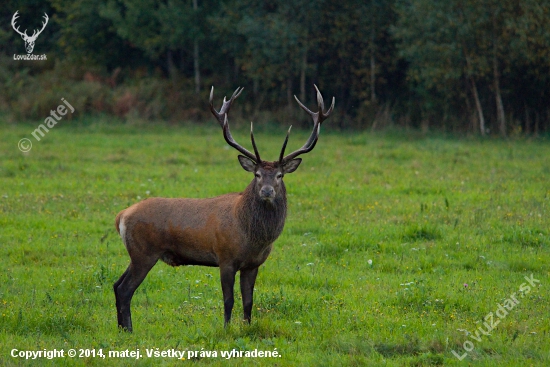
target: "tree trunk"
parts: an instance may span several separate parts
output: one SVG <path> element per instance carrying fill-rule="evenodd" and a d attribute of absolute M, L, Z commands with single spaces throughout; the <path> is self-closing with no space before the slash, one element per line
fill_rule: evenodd
<path fill-rule="evenodd" d="M 307 57 L 307 46 L 303 47 L 305 48 L 303 53 L 301 62 L 300 79 L 300 99 L 302 103 L 306 103 L 305 100 L 306 89 L 305 85 L 306 79 Z"/>
<path fill-rule="evenodd" d="M 485 136 L 486 132 L 485 122 L 482 107 L 479 98 L 475 81 L 473 77 L 470 77 L 472 91 L 474 98 L 475 103 L 478 116 L 480 132 L 482 136 Z"/>
<path fill-rule="evenodd" d="M 467 68 L 466 72 L 468 80 L 470 82 L 478 116 L 480 132 L 483 137 L 486 133 L 485 121 L 481 104 L 479 98 L 477 88 L 473 74 L 473 69 L 471 64 L 470 59 L 466 45 L 465 46 L 464 42 L 462 46 L 464 54 Z"/>
<path fill-rule="evenodd" d="M 375 68 L 375 60 L 374 55 L 372 52 L 370 59 L 370 75 L 371 95 L 371 102 L 374 103 L 376 102 L 375 79 L 376 81 Z"/>
<path fill-rule="evenodd" d="M 375 86 L 376 80 L 376 73 L 375 66 L 376 68 L 375 57 L 375 29 L 374 14 L 374 10 L 371 21 L 370 48 L 370 80 L 371 100 L 372 104 L 376 102 L 376 90 Z"/>
<path fill-rule="evenodd" d="M 194 74 L 195 88 L 195 92 L 196 94 L 200 93 L 200 74 L 199 53 L 199 47 L 198 40 L 199 39 L 195 38 L 194 43 L 193 54 Z M 194 11 L 198 11 L 198 0 L 193 0 L 193 7 Z"/>
<path fill-rule="evenodd" d="M 287 101 L 289 113 L 292 109 L 292 78 L 290 74 L 287 78 L 287 84 L 286 82 L 287 92 Z"/>
<path fill-rule="evenodd" d="M 497 117 L 497 121 L 499 128 L 500 133 L 503 137 L 507 136 L 505 115 L 503 105 L 501 94 L 500 85 L 500 74 L 498 64 L 498 49 L 499 39 L 497 31 L 498 30 L 496 10 L 492 17 L 493 31 L 493 68 L 494 88 L 496 107 Z"/>
<path fill-rule="evenodd" d="M 199 49 L 198 40 L 194 39 L 194 51 L 193 55 L 194 63 L 194 73 L 195 89 L 195 93 L 199 94 L 200 90 L 200 78 L 199 57 Z"/>
<path fill-rule="evenodd" d="M 499 127 L 500 134 L 504 137 L 507 136 L 505 115 L 501 96 L 500 85 L 499 81 L 500 77 L 498 68 L 498 64 L 497 59 L 495 54 L 493 57 L 493 68 L 494 84 L 495 94 L 497 113 L 497 120 Z"/>
<path fill-rule="evenodd" d="M 466 61 L 468 78 L 470 82 L 478 116 L 480 132 L 482 136 L 485 136 L 486 132 L 485 122 L 482 107 L 480 102 L 476 84 L 473 75 L 473 70 L 470 61 L 466 47 L 463 46 Z"/>
<path fill-rule="evenodd" d="M 467 117 L 469 120 L 470 124 L 467 129 L 467 133 L 468 132 L 472 131 L 474 134 L 477 130 L 477 121 L 476 114 L 477 112 L 472 109 L 471 101 L 470 100 L 466 94 L 465 102 L 466 104 Z M 469 86 L 468 84 L 469 82 L 466 78 L 465 83 L 465 87 L 467 92 L 469 90 Z"/>

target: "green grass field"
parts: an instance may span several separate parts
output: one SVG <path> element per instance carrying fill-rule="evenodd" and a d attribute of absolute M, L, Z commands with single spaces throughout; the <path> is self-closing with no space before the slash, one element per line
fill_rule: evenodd
<path fill-rule="evenodd" d="M 550 146 L 547 140 L 483 140 L 432 136 L 411 138 L 395 133 L 382 134 L 322 132 L 315 150 L 306 155 L 298 171 L 285 177 L 290 207 L 285 229 L 258 275 L 251 326 L 240 321 L 242 310 L 237 279 L 233 324 L 224 330 L 222 297 L 218 268 L 155 266 L 132 299 L 134 334 L 118 332 L 112 285 L 127 267 L 129 258 L 113 224 L 117 212 L 146 197 L 209 197 L 244 189 L 253 177 L 239 166 L 236 150 L 228 148 L 214 120 L 208 127 L 151 127 L 136 125 L 77 124 L 66 121 L 54 128 L 38 143 L 30 134 L 39 123 L 23 125 L 0 124 L 0 365 L 46 365 L 135 366 L 177 365 L 380 366 L 550 366 L 550 218 Z M 263 129 L 259 122 L 254 131 L 263 158 L 276 159 L 284 137 L 284 129 Z M 65 350 L 65 358 L 29 360 L 11 357 L 12 351 Z M 279 358 L 223 358 L 220 351 L 277 351 Z M 197 358 L 146 357 L 147 350 L 197 351 Z M 66 357 L 70 348 L 102 351 L 106 357 Z M 140 349 L 142 359 L 108 357 L 108 352 Z M 292 131 L 289 150 L 302 146 L 309 132 Z M 20 138 L 31 138 L 33 149 L 23 155 L 16 146 Z M 237 141 L 250 148 L 247 130 L 235 131 Z M 218 357 L 205 357 L 205 351 L 217 351 Z M 532 275 L 539 283 L 525 281 Z"/>

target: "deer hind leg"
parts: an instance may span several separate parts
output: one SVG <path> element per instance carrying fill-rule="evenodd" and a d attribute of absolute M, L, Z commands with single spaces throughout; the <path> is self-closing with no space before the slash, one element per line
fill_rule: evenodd
<path fill-rule="evenodd" d="M 154 258 L 147 261 L 136 263 L 133 259 L 127 269 L 114 285 L 114 290 L 116 301 L 118 325 L 121 328 L 130 332 L 132 331 L 131 311 L 130 308 L 131 300 L 135 291 L 143 281 L 150 270 L 157 262 L 158 258 Z"/>
<path fill-rule="evenodd" d="M 251 314 L 253 303 L 253 293 L 255 281 L 258 273 L 258 267 L 253 269 L 242 269 L 240 272 L 240 284 L 243 306 L 243 314 L 244 320 L 250 323 L 251 321 Z"/>
<path fill-rule="evenodd" d="M 224 327 L 230 322 L 232 310 L 234 303 L 234 286 L 236 270 L 233 266 L 220 266 L 220 273 L 222 289 L 224 301 Z"/>
<path fill-rule="evenodd" d="M 118 288 L 119 286 L 127 275 L 130 268 L 131 267 L 128 267 L 118 280 L 114 283 L 113 287 L 115 296 L 117 312 L 117 317 L 118 325 L 122 327 L 122 319 L 123 321 L 122 315 L 120 311 L 121 300 L 118 294 Z"/>

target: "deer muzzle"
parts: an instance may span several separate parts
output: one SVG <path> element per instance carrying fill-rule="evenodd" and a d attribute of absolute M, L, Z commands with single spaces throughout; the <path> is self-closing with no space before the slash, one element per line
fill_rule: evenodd
<path fill-rule="evenodd" d="M 262 187 L 260 191 L 260 198 L 267 201 L 272 201 L 275 197 L 275 191 L 273 187 L 274 186 L 266 185 Z"/>

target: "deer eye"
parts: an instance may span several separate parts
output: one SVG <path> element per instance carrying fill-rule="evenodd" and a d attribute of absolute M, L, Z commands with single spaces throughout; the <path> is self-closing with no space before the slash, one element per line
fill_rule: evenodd
<path fill-rule="evenodd" d="M 255 177 L 259 179 L 260 177 L 261 179 L 261 177 L 260 173 L 256 172 L 255 175 Z"/>
<path fill-rule="evenodd" d="M 282 176 L 282 173 L 278 173 L 276 177 L 278 179 L 282 178 L 283 174 Z"/>

